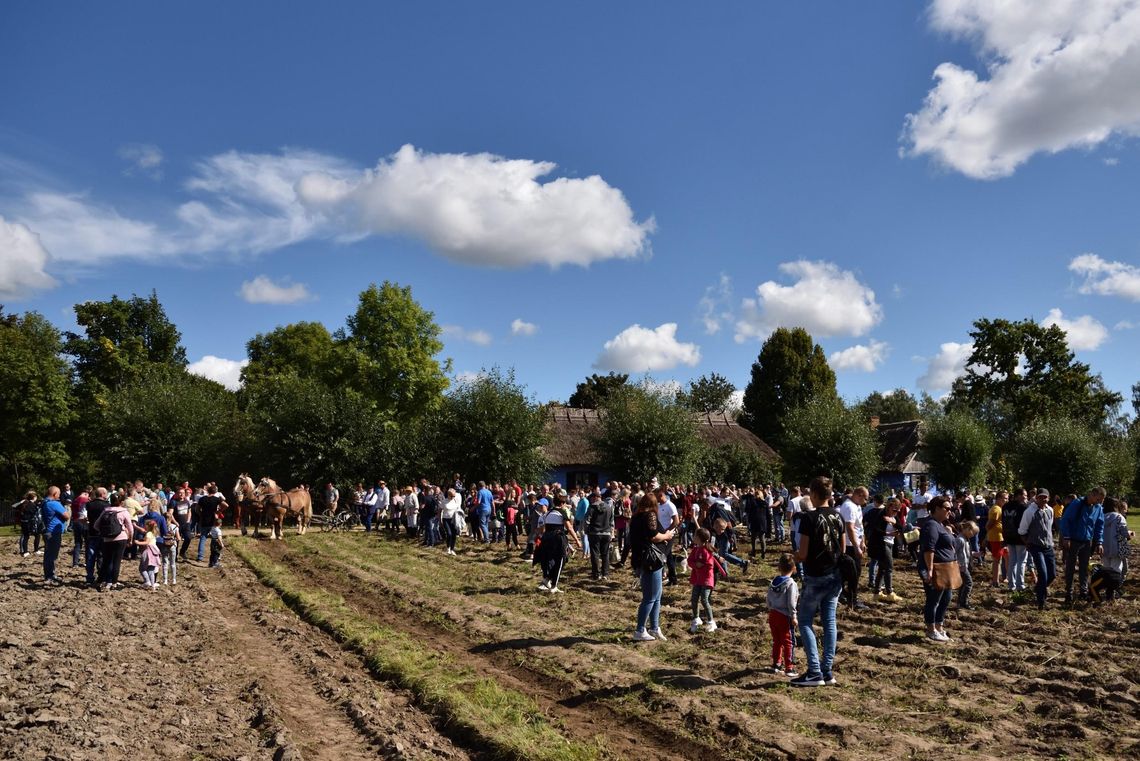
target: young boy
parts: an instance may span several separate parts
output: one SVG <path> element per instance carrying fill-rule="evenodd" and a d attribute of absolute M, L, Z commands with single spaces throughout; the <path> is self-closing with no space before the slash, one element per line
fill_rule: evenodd
<path fill-rule="evenodd" d="M 792 576 L 795 570 L 795 565 L 791 556 L 786 553 L 780 556 L 777 565 L 780 574 L 774 578 L 767 591 L 768 619 L 773 641 L 772 652 L 772 671 L 777 674 L 782 672 L 788 677 L 797 677 L 798 673 L 795 668 L 792 632 L 798 625 L 796 613 L 798 601 L 798 587 Z"/>
<path fill-rule="evenodd" d="M 972 607 L 969 602 L 969 598 L 973 585 L 972 575 L 970 569 L 970 553 L 971 541 L 979 532 L 979 526 L 973 521 L 966 521 L 958 524 L 958 535 L 954 537 L 956 557 L 958 562 L 962 579 L 962 584 L 958 592 L 958 610 L 968 610 Z"/>
<path fill-rule="evenodd" d="M 210 543 L 210 554 L 208 567 L 213 568 L 220 566 L 220 559 L 225 548 L 220 526 L 216 525 L 209 531 Z"/>

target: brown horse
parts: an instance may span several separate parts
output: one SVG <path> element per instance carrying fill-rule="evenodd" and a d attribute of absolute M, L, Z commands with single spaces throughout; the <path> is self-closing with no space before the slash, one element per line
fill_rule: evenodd
<path fill-rule="evenodd" d="M 308 529 L 312 515 L 312 501 L 307 486 L 301 485 L 287 492 L 281 490 L 273 480 L 264 476 L 259 483 L 256 491 L 270 519 L 272 529 L 271 538 L 278 539 L 283 538 L 284 522 L 287 515 L 296 515 L 298 534 L 303 535 Z"/>
<path fill-rule="evenodd" d="M 259 495 L 252 479 L 247 473 L 242 473 L 235 484 L 232 492 L 234 509 L 234 521 L 235 527 L 240 529 L 243 536 L 247 534 L 247 526 L 252 522 L 254 537 L 258 537 L 260 528 L 264 517 L 264 505 Z"/>

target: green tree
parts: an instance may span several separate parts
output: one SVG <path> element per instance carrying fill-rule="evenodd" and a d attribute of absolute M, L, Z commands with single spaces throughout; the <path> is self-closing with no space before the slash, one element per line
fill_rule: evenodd
<path fill-rule="evenodd" d="M 1137 440 L 1134 434 L 1121 434 L 1117 433 L 1105 437 L 1100 441 L 1104 466 L 1102 482 L 1109 494 L 1117 496 L 1127 496 L 1133 494 L 1137 481 Z"/>
<path fill-rule="evenodd" d="M 241 470 L 249 440 L 248 420 L 238 407 L 236 395 L 221 385 L 182 370 L 152 367 L 127 384 L 109 392 L 100 411 L 99 426 L 91 435 L 98 448 L 103 476 L 120 480 L 139 478 L 175 483 L 187 480 L 196 483 L 212 480 L 224 482 Z"/>
<path fill-rule="evenodd" d="M 1002 443 L 1010 441 L 1015 433 L 1040 417 L 1067 418 L 1083 423 L 1087 427 L 1105 431 L 1122 399 L 1120 395 L 1105 388 L 1100 376 L 1091 373 L 1088 365 L 1076 361 L 1067 345 L 1064 331 L 1057 326 L 1044 327 L 1031 320 L 1016 321 L 981 319 L 975 322 L 971 335 L 974 347 L 963 376 L 954 383 L 949 407 L 967 407 L 988 424 Z"/>
<path fill-rule="evenodd" d="M 299 322 L 278 327 L 267 333 L 260 333 L 248 341 L 246 347 L 249 362 L 242 371 L 243 385 L 247 387 L 263 383 L 278 375 L 290 373 L 320 380 L 331 386 L 337 384 L 337 348 L 332 336 L 325 326 L 318 322 Z"/>
<path fill-rule="evenodd" d="M 1014 468 L 1022 485 L 1048 488 L 1053 493 L 1084 493 L 1095 485 L 1101 484 L 1105 473 L 1105 464 L 1099 438 L 1084 422 L 1063 418 L 1043 418 L 1030 424 L 1016 434 L 1010 447 Z"/>
<path fill-rule="evenodd" d="M 740 423 L 779 450 L 785 431 L 784 420 L 789 411 L 803 405 L 812 398 L 819 397 L 832 400 L 836 398 L 836 376 L 828 364 L 822 349 L 803 328 L 778 328 L 764 343 L 756 361 L 752 366 L 751 379 L 745 391 Z"/>
<path fill-rule="evenodd" d="M 928 393 L 923 390 L 918 401 L 919 419 L 928 420 L 946 413 L 945 404 L 935 399 Z"/>
<path fill-rule="evenodd" d="M 991 464 L 993 449 L 993 436 L 984 424 L 963 411 L 936 417 L 924 423 L 922 459 L 929 465 L 933 477 L 940 485 L 956 489 L 979 486 L 984 483 Z"/>
<path fill-rule="evenodd" d="M 69 366 L 61 356 L 62 340 L 58 331 L 38 313 L 29 312 L 21 316 L 5 315 L 0 306 L 0 460 L 4 464 L 0 482 L 0 493 L 7 497 L 60 472 L 67 463 L 68 455 L 65 443 L 69 425 L 73 418 Z"/>
<path fill-rule="evenodd" d="M 569 407 L 596 409 L 601 408 L 611 393 L 626 386 L 629 378 L 628 374 L 611 372 L 605 375 L 592 374 L 582 382 L 578 383 L 575 391 L 570 397 L 567 403 Z"/>
<path fill-rule="evenodd" d="M 889 423 L 916 420 L 921 418 L 918 402 L 910 393 L 903 389 L 897 389 L 884 394 L 877 391 L 873 392 L 856 404 L 855 408 L 865 420 L 869 420 L 873 416 L 878 416 L 880 423 Z"/>
<path fill-rule="evenodd" d="M 610 393 L 603 402 L 600 413 L 601 423 L 592 443 L 607 469 L 623 480 L 646 480 L 655 477 L 670 481 L 687 480 L 695 473 L 704 445 L 698 433 L 696 420 L 690 410 L 642 386 L 624 385 Z"/>
<path fill-rule="evenodd" d="M 734 484 L 740 487 L 753 486 L 777 481 L 775 464 L 751 449 L 738 444 L 729 444 L 721 446 L 705 446 L 699 461 L 696 477 L 700 482 Z"/>
<path fill-rule="evenodd" d="M 334 337 L 346 350 L 340 360 L 350 387 L 375 403 L 378 410 L 400 423 L 437 409 L 448 384 L 449 360 L 442 364 L 435 358 L 444 348 L 440 340 L 441 328 L 435 323 L 433 313 L 422 308 L 412 295 L 411 288 L 386 281 L 378 287 L 374 284 L 360 294 L 357 310 L 347 320 L 347 332 L 339 331 Z"/>
<path fill-rule="evenodd" d="M 517 479 L 537 483 L 550 466 L 539 449 L 547 440 L 545 411 L 527 396 L 524 389 L 515 379 L 513 371 L 503 374 L 497 367 L 470 381 L 462 383 L 447 395 L 439 412 L 435 417 L 435 454 L 437 466 L 448 472 L 462 473 L 467 480 Z"/>
<path fill-rule="evenodd" d="M 842 401 L 835 397 L 819 394 L 787 413 L 780 452 L 783 461 L 785 482 L 807 484 L 814 476 L 825 475 L 831 477 L 835 486 L 841 488 L 867 484 L 878 469 L 880 463 L 877 436 L 858 412 L 845 407 Z"/>
<path fill-rule="evenodd" d="M 181 334 L 168 318 L 156 295 L 153 291 L 147 299 L 134 294 L 128 301 L 114 296 L 107 302 L 91 301 L 76 304 L 74 308 L 77 323 L 83 330 L 82 334 L 67 332 L 64 352 L 73 357 L 75 372 L 79 387 L 86 396 L 98 399 L 107 391 L 115 390 L 146 370 L 148 365 L 161 365 L 168 368 L 185 366 L 187 362 L 185 350 L 180 344 Z"/>
<path fill-rule="evenodd" d="M 723 376 L 716 373 L 710 373 L 690 382 L 688 389 L 678 394 L 678 401 L 684 406 L 696 412 L 707 413 L 723 412 L 728 409 L 732 395 L 736 390 L 735 386 Z"/>

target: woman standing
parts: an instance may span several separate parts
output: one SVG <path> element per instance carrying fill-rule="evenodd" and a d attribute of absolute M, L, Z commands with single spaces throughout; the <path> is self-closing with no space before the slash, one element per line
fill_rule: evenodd
<path fill-rule="evenodd" d="M 660 628 L 660 608 L 662 592 L 662 570 L 664 566 L 668 545 L 675 533 L 671 530 L 660 533 L 657 518 L 657 500 L 651 492 L 642 495 L 637 504 L 637 510 L 630 523 L 627 549 L 630 553 L 632 570 L 641 580 L 642 599 L 637 612 L 637 627 L 632 637 L 636 641 L 667 640 Z"/>
<path fill-rule="evenodd" d="M 898 516 L 899 500 L 895 497 L 890 497 L 884 506 L 873 508 L 865 519 L 866 540 L 869 557 L 877 562 L 877 568 L 874 578 L 873 589 L 878 602 L 899 602 L 902 598 L 893 592 L 893 565 L 895 544 L 902 539 L 898 535 L 899 520 Z"/>
<path fill-rule="evenodd" d="M 108 524 L 113 527 L 118 527 L 119 531 L 112 538 L 111 530 L 104 530 L 102 526 L 94 527 L 103 538 L 101 567 L 98 579 L 100 591 L 108 591 L 118 585 L 121 564 L 127 544 L 132 539 L 135 527 L 132 522 L 127 509 L 121 506 L 121 497 L 116 493 L 111 496 L 110 506 L 104 510 L 99 520 L 100 524 Z"/>
<path fill-rule="evenodd" d="M 571 540 L 577 549 L 581 551 L 581 543 L 574 531 L 573 522 L 565 505 L 565 497 L 560 494 L 555 499 L 555 506 L 542 517 L 542 525 L 541 542 L 536 553 L 536 562 L 541 563 L 544 580 L 539 586 L 539 590 L 554 593 L 563 592 L 557 586 L 566 557 L 568 545 L 567 538 Z"/>
<path fill-rule="evenodd" d="M 944 627 L 945 616 L 955 585 L 953 578 L 958 568 L 953 536 L 944 524 L 948 517 L 950 509 L 949 500 L 943 496 L 937 496 L 928 503 L 929 517 L 921 523 L 919 544 L 920 552 L 919 572 L 925 587 L 926 598 L 924 609 L 924 618 L 927 629 L 927 638 L 937 642 L 950 642 Z M 943 576 L 942 569 L 947 569 L 947 577 Z"/>
<path fill-rule="evenodd" d="M 461 500 L 454 487 L 447 490 L 446 500 L 440 508 L 440 525 L 447 548 L 446 554 L 454 556 L 456 542 L 459 531 L 457 520 L 460 513 Z"/>

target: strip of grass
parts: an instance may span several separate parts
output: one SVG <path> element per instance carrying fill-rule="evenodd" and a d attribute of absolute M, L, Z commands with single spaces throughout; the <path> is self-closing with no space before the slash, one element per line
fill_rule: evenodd
<path fill-rule="evenodd" d="M 587 744 L 567 739 L 547 721 L 534 701 L 519 692 L 507 689 L 459 664 L 446 655 L 427 650 L 403 633 L 377 625 L 353 612 L 342 597 L 316 589 L 308 589 L 287 569 L 237 541 L 234 551 L 247 563 L 262 582 L 276 591 L 287 605 L 306 621 L 321 628 L 364 657 L 367 666 L 379 677 L 390 680 L 411 691 L 424 706 L 488 750 L 495 758 L 548 761 L 591 761 L 602 756 L 598 742 Z"/>

